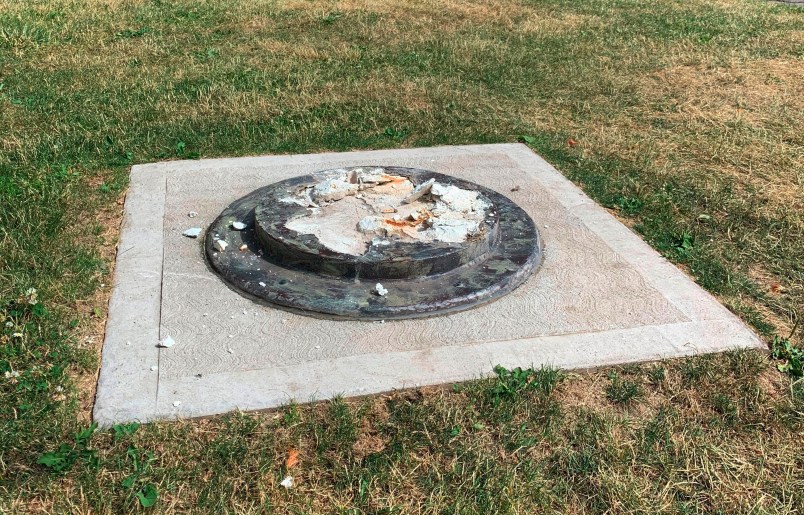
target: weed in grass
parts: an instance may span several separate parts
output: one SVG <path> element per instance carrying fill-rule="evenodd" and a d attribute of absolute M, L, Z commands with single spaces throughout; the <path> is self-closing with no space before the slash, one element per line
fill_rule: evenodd
<path fill-rule="evenodd" d="M 529 390 L 536 390 L 545 395 L 549 395 L 563 378 L 563 374 L 560 370 L 543 366 L 536 370 L 529 368 L 524 370 L 519 367 L 509 370 L 497 364 L 494 369 L 497 379 L 489 392 L 494 399 L 493 404 L 498 404 L 502 398 L 515 396 L 519 393 Z"/>
<path fill-rule="evenodd" d="M 71 444 L 61 444 L 57 450 L 45 453 L 37 459 L 37 463 L 46 467 L 52 471 L 58 473 L 62 473 L 67 471 L 79 460 L 95 468 L 99 467 L 99 462 L 96 450 L 89 448 L 90 439 L 97 428 L 97 424 L 93 424 L 75 435 L 74 440 Z"/>
<path fill-rule="evenodd" d="M 112 428 L 114 435 L 114 441 L 116 442 L 134 434 L 139 428 L 141 424 L 134 422 L 126 424 L 115 424 Z"/>
<path fill-rule="evenodd" d="M 800 348 L 796 347 L 787 339 L 775 336 L 772 343 L 772 354 L 775 359 L 784 361 L 777 365 L 777 369 L 782 372 L 788 374 L 793 377 L 800 377 L 804 376 L 804 351 Z"/>
<path fill-rule="evenodd" d="M 129 491 L 129 498 L 132 496 L 137 499 L 141 506 L 147 508 L 153 506 L 158 499 L 158 493 L 157 488 L 146 479 L 155 458 L 153 453 L 149 451 L 144 451 L 132 446 L 126 450 L 126 456 L 131 460 L 132 473 L 122 480 L 121 485 Z"/>
<path fill-rule="evenodd" d="M 406 130 L 389 127 L 384 130 L 383 134 L 387 137 L 393 140 L 401 140 L 405 138 L 407 134 Z"/>
<path fill-rule="evenodd" d="M 282 410 L 283 414 L 282 417 L 285 427 L 291 427 L 301 423 L 302 419 L 299 411 L 299 407 L 296 403 L 292 403 L 283 407 Z"/>

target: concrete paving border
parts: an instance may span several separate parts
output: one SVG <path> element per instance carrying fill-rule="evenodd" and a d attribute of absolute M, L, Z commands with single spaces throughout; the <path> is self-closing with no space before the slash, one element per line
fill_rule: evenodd
<path fill-rule="evenodd" d="M 93 418 L 103 426 L 124 422 L 207 416 L 229 411 L 273 408 L 293 400 L 300 402 L 466 380 L 489 374 L 495 364 L 511 367 L 547 364 L 572 370 L 742 348 L 766 348 L 762 341 L 737 318 L 531 150 L 520 143 L 166 162 L 134 166 L 126 202 Z M 350 164 L 415 166 L 467 178 L 511 197 L 533 216 L 545 240 L 546 257 L 542 270 L 515 292 L 487 306 L 434 319 L 376 323 L 317 320 L 252 303 L 226 287 L 203 263 L 199 241 L 182 238 L 181 232 L 192 225 L 205 227 L 228 203 L 259 186 L 291 176 Z M 174 348 L 157 348 L 157 343 L 168 334 L 177 340 Z M 186 213 L 196 208 L 199 219 L 188 219 Z"/>

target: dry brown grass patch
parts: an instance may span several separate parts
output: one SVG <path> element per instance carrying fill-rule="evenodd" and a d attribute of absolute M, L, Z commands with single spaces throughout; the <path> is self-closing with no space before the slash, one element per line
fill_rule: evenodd
<path fill-rule="evenodd" d="M 700 65 L 674 65 L 654 73 L 640 85 L 641 94 L 649 104 L 669 104 L 670 110 L 663 111 L 662 116 L 689 133 L 722 133 L 711 146 L 676 148 L 689 152 L 700 162 L 714 162 L 719 170 L 733 177 L 737 182 L 749 184 L 770 201 L 771 205 L 785 204 L 795 208 L 804 207 L 804 152 L 795 141 L 803 141 L 799 128 L 804 126 L 804 60 L 768 59 L 716 68 Z"/>

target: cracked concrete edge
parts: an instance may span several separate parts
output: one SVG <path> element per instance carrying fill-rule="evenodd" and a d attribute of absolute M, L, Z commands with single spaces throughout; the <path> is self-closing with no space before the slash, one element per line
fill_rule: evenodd
<path fill-rule="evenodd" d="M 159 351 L 156 346 L 159 340 L 163 254 L 163 224 L 165 200 L 165 172 L 136 166 L 132 168 L 130 186 L 125 200 L 124 213 L 116 259 L 114 286 L 110 301 L 94 408 L 93 419 L 101 426 L 109 426 L 123 420 L 147 419 L 154 411 L 158 387 L 158 371 L 152 371 L 151 367 L 158 364 Z"/>
<path fill-rule="evenodd" d="M 702 322 L 691 322 L 590 333 L 581 333 L 461 346 L 391 353 L 374 353 L 262 370 L 233 373 L 218 373 L 205 376 L 166 381 L 161 390 L 157 411 L 148 420 L 170 420 L 208 416 L 235 410 L 255 410 L 276 408 L 291 402 L 309 402 L 328 399 L 341 395 L 347 397 L 375 394 L 406 388 L 466 381 L 490 375 L 496 364 L 507 368 L 548 365 L 568 370 L 597 368 L 603 366 L 655 360 L 755 346 L 755 337 L 732 319 Z M 238 392 L 237 396 L 219 395 L 221 391 Z M 173 406 L 173 401 L 182 401 L 178 407 Z M 196 401 L 188 401 L 191 392 Z"/>

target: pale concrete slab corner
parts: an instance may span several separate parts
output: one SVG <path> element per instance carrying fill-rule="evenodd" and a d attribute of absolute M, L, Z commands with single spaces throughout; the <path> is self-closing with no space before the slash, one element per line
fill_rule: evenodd
<path fill-rule="evenodd" d="M 762 341 L 729 311 L 526 146 L 517 143 L 285 156 L 269 156 L 155 163 L 133 167 L 126 203 L 94 412 L 99 424 L 206 416 L 230 411 L 274 408 L 293 400 L 300 402 L 466 380 L 490 373 L 497 363 L 506 367 L 550 365 L 570 369 L 659 359 L 738 348 L 766 348 Z M 528 212 L 540 230 L 545 246 L 543 267 L 516 291 L 490 304 L 459 313 L 432 318 L 386 322 L 335 321 L 307 317 L 254 303 L 232 290 L 205 265 L 201 240 L 181 236 L 189 227 L 206 227 L 230 202 L 266 184 L 319 170 L 356 165 L 404 166 L 432 170 L 472 181 L 506 195 Z M 158 341 L 169 336 L 177 343 L 169 348 L 157 348 Z"/>

